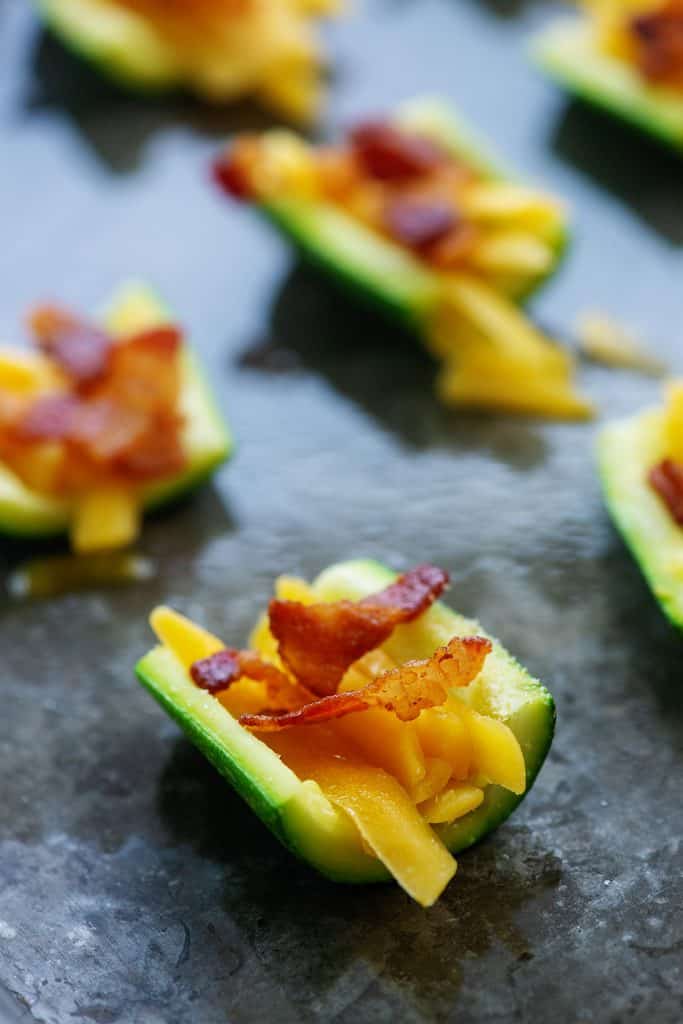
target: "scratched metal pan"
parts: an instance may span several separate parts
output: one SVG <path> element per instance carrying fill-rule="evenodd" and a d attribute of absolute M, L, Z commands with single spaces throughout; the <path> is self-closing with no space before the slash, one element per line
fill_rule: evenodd
<path fill-rule="evenodd" d="M 26 304 L 45 294 L 88 308 L 130 274 L 150 278 L 177 310 L 207 361 L 239 441 L 238 455 L 200 496 L 150 520 L 139 547 L 155 571 L 136 587 L 69 594 L 41 602 L 5 601 L 0 610 L 0 1015 L 50 1024 L 223 1024 L 229 1022 L 536 1021 L 677 1023 L 681 1018 L 681 640 L 663 618 L 604 512 L 592 460 L 595 427 L 454 414 L 436 406 L 432 394 L 433 364 L 413 342 L 332 292 L 245 210 L 233 209 L 207 185 L 206 163 L 222 138 L 237 128 L 264 123 L 254 111 L 215 112 L 182 100 L 138 101 L 101 82 L 37 31 L 25 0 L 0 0 L 0 336 L 12 339 Z M 168 601 L 235 642 L 243 638 L 279 572 L 313 574 L 330 562 L 369 554 L 400 568 L 427 557 L 453 572 L 453 603 L 481 619 L 557 696 L 559 721 L 556 743 L 532 795 L 510 822 L 462 858 L 458 877 L 435 907 L 425 913 L 395 887 L 348 888 L 327 883 L 287 855 L 135 683 L 131 667 L 150 641 L 145 614 L 156 601 Z M 562 99 L 525 61 L 526 37 L 549 16 L 543 6 L 444 0 L 369 0 L 328 36 L 335 64 L 329 129 L 420 91 L 454 97 L 522 171 L 559 191 L 574 207 L 575 243 L 565 267 L 534 305 L 541 323 L 566 336 L 578 311 L 598 306 L 643 331 L 660 356 L 679 368 L 683 299 L 683 176 L 680 161 L 625 128 Z M 583 381 L 606 417 L 630 411 L 655 398 L 659 384 L 637 375 L 585 367 Z M 28 555 L 28 548 L 5 545 L 0 551 L 6 572 Z"/>

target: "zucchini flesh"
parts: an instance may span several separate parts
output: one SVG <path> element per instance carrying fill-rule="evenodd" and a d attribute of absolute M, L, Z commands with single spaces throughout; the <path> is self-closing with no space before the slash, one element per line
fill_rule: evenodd
<path fill-rule="evenodd" d="M 683 95 L 674 90 L 650 84 L 639 72 L 624 61 L 601 51 L 596 42 L 594 31 L 587 19 L 562 21 L 539 35 L 531 52 L 539 66 L 573 94 L 590 103 L 629 122 L 677 149 L 683 150 Z"/>
<path fill-rule="evenodd" d="M 613 423 L 604 428 L 598 442 L 599 470 L 606 502 L 615 523 L 640 567 L 663 611 L 674 625 L 683 629 L 683 529 L 673 519 L 665 504 L 648 483 L 648 472 L 663 456 L 662 444 L 664 411 L 652 408 L 636 416 Z"/>
<path fill-rule="evenodd" d="M 140 661 L 136 671 L 141 681 L 275 834 L 290 849 L 334 880 L 364 883 L 389 877 L 380 862 L 364 853 L 356 832 L 347 817 L 330 803 L 314 781 L 300 781 L 267 745 L 241 727 L 222 705 L 192 683 L 182 665 L 169 650 L 157 646 Z M 480 678 L 465 691 L 473 708 L 507 723 L 515 734 L 524 753 L 528 792 L 549 749 L 554 729 L 554 705 L 550 694 L 510 657 L 496 641 Z M 477 625 L 438 602 L 416 622 L 398 627 L 386 647 L 391 657 L 398 661 L 430 656 L 437 646 L 457 633 L 482 632 Z M 435 829 L 452 853 L 456 853 L 489 833 L 510 814 L 522 797 L 496 786 L 488 786 L 483 804 L 451 825 Z M 372 560 L 338 564 L 325 571 L 312 586 L 320 600 L 357 599 L 383 588 L 395 578 L 395 574 Z"/>
<path fill-rule="evenodd" d="M 194 354 L 186 345 L 182 353 L 182 381 L 180 408 L 185 420 L 183 431 L 183 447 L 188 456 L 186 468 L 176 476 L 155 482 L 143 489 L 143 504 L 147 510 L 167 503 L 197 487 L 230 455 L 233 443 L 230 433 L 218 411 Z M 69 528 L 71 515 L 70 502 L 46 497 L 26 487 L 14 473 L 0 464 L 0 532 L 15 536 L 44 537 L 61 534 Z M 116 336 L 132 333 L 170 321 L 167 310 L 151 290 L 140 284 L 132 284 L 123 288 L 113 300 L 104 318 L 105 326 Z"/>

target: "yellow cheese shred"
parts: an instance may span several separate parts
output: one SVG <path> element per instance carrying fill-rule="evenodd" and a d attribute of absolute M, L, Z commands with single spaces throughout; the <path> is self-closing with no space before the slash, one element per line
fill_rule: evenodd
<path fill-rule="evenodd" d="M 683 462 L 683 380 L 673 380 L 666 389 L 666 402 L 664 420 L 664 447 L 666 455 L 678 462 Z"/>
<path fill-rule="evenodd" d="M 123 547 L 133 542 L 139 533 L 140 523 L 140 506 L 138 498 L 132 490 L 121 487 L 111 487 L 91 491 L 83 495 L 75 506 L 71 534 L 74 550 L 80 553 L 86 553 Z"/>
<path fill-rule="evenodd" d="M 425 821 L 431 824 L 449 823 L 461 817 L 475 809 L 483 802 L 484 794 L 481 788 L 466 784 L 452 785 L 422 803 L 419 809 Z"/>
<path fill-rule="evenodd" d="M 289 732 L 269 737 L 269 744 L 280 754 L 287 765 L 302 779 L 313 779 L 332 803 L 342 808 L 355 824 L 364 842 L 408 894 L 423 906 L 432 906 L 457 870 L 456 861 L 423 818 L 406 792 L 394 778 L 382 769 L 334 755 L 312 742 L 305 745 Z"/>
<path fill-rule="evenodd" d="M 185 668 L 189 668 L 194 662 L 218 652 L 226 647 L 222 641 L 181 614 L 166 606 L 157 606 L 150 615 L 150 625 L 160 642 L 170 649 Z"/>

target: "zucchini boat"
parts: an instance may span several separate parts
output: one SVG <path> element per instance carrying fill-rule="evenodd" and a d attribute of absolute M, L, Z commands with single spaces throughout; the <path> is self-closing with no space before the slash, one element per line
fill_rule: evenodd
<path fill-rule="evenodd" d="M 590 103 L 625 120 L 678 150 L 683 149 L 683 49 L 679 41 L 683 27 L 683 4 L 678 0 L 636 0 L 625 3 L 619 0 L 600 4 L 586 4 L 587 10 L 583 17 L 562 20 L 539 35 L 533 47 L 533 56 L 541 68 L 570 92 Z"/>
<path fill-rule="evenodd" d="M 552 697 L 497 643 L 482 635 L 478 625 L 435 601 L 448 576 L 426 565 L 399 577 L 374 561 L 352 561 L 327 568 L 312 585 L 285 576 L 277 581 L 276 597 L 251 636 L 252 650 L 237 652 L 168 608 L 157 608 L 150 619 L 160 642 L 137 665 L 138 678 L 286 847 L 332 880 L 361 883 L 394 878 L 423 906 L 433 903 L 456 870 L 453 854 L 470 846 L 504 822 L 531 787 L 551 744 L 555 715 Z"/>
<path fill-rule="evenodd" d="M 598 442 L 599 468 L 606 502 L 616 525 L 637 561 L 663 611 L 674 625 L 683 628 L 683 383 L 670 385 L 665 407 L 648 409 L 635 416 L 613 423 L 604 428 Z"/>
<path fill-rule="evenodd" d="M 253 0 L 236 4 L 222 0 L 195 0 L 191 3 L 169 3 L 164 0 L 34 0 L 48 27 L 66 46 L 98 68 L 103 73 L 129 87 L 145 91 L 163 91 L 182 86 L 213 102 L 223 102 L 250 95 L 290 118 L 307 120 L 317 112 L 322 97 L 320 49 L 312 27 L 314 19 L 335 12 L 338 0 L 314 0 L 310 3 L 295 3 L 288 0 Z"/>
<path fill-rule="evenodd" d="M 417 100 L 402 107 L 391 120 L 358 125 L 345 144 L 316 150 L 291 133 L 279 131 L 238 138 L 215 163 L 214 174 L 219 185 L 232 196 L 253 202 L 307 258 L 362 297 L 374 302 L 417 332 L 442 365 L 437 391 L 444 402 L 570 418 L 587 417 L 591 406 L 572 388 L 573 363 L 569 355 L 538 332 L 515 306 L 555 270 L 567 240 L 566 217 L 557 200 L 514 181 L 501 169 L 460 117 L 438 100 Z"/>
<path fill-rule="evenodd" d="M 75 548 L 83 552 L 117 547 L 132 541 L 138 529 L 138 510 L 156 508 L 197 487 L 229 456 L 233 443 L 195 358 L 154 293 L 143 285 L 129 285 L 114 298 L 100 329 L 47 306 L 34 314 L 34 327 L 42 352 L 5 348 L 0 351 L 0 532 L 23 537 L 46 537 L 70 531 Z M 126 359 L 113 371 L 112 358 Z M 108 365 L 97 367 L 93 361 L 102 358 Z M 156 399 L 171 404 L 152 407 Z"/>

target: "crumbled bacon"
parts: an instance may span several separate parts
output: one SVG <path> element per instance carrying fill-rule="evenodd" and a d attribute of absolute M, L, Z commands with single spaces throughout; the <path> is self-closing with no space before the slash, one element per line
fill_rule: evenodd
<path fill-rule="evenodd" d="M 255 651 L 226 648 L 193 664 L 190 669 L 190 675 L 196 685 L 215 695 L 226 690 L 233 684 L 244 677 L 265 684 L 269 703 L 276 707 L 296 707 L 311 700 L 312 694 L 292 680 L 278 667 L 262 658 Z"/>
<path fill-rule="evenodd" d="M 630 20 L 630 29 L 636 45 L 636 61 L 643 75 L 651 81 L 662 84 L 667 84 L 683 90 L 683 0 L 669 0 L 659 7 L 636 16 Z"/>
<path fill-rule="evenodd" d="M 230 685 L 238 679 L 241 674 L 237 651 L 226 648 L 193 663 L 190 668 L 190 675 L 195 685 L 215 695 L 228 689 Z"/>
<path fill-rule="evenodd" d="M 56 394 L 43 396 L 32 402 L 14 426 L 15 437 L 22 442 L 63 440 L 69 437 L 80 405 L 78 398 L 68 394 Z"/>
<path fill-rule="evenodd" d="M 664 501 L 672 517 L 677 524 L 683 526 L 683 465 L 670 459 L 665 459 L 650 470 L 648 480 L 651 486 Z"/>
<path fill-rule="evenodd" d="M 270 629 L 278 642 L 280 657 L 296 678 L 310 690 L 321 696 L 334 693 L 346 670 L 359 658 L 385 641 L 397 625 L 413 620 L 423 613 L 444 590 L 448 582 L 448 574 L 434 566 L 422 565 L 403 575 L 391 586 L 358 602 L 346 601 L 305 606 L 296 602 L 273 600 L 269 606 Z"/>
<path fill-rule="evenodd" d="M 174 325 L 165 325 L 141 331 L 117 342 L 67 312 L 48 306 L 37 308 L 30 320 L 36 342 L 66 376 L 70 389 L 10 402 L 0 418 L 0 449 L 3 459 L 20 477 L 32 475 L 34 446 L 48 441 L 61 445 L 60 469 L 50 481 L 51 493 L 68 494 L 84 491 L 106 481 L 139 484 L 180 472 L 187 462 L 182 442 L 183 419 L 179 412 L 181 331 Z"/>
<path fill-rule="evenodd" d="M 383 181 L 405 181 L 421 177 L 436 168 L 445 158 L 444 151 L 428 138 L 398 128 L 387 122 L 371 121 L 358 125 L 351 133 L 350 139 L 353 153 L 367 175 Z"/>
<path fill-rule="evenodd" d="M 113 469 L 127 479 L 139 483 L 173 475 L 182 471 L 186 463 L 186 456 L 183 448 L 180 430 L 182 423 L 181 417 L 168 415 L 148 418 L 145 429 L 130 447 L 113 461 Z"/>
<path fill-rule="evenodd" d="M 385 225 L 392 237 L 411 248 L 419 250 L 427 248 L 447 235 L 457 225 L 457 215 L 453 205 L 443 201 L 406 198 L 399 197 L 388 204 L 385 213 Z"/>
<path fill-rule="evenodd" d="M 249 200 L 254 198 L 254 191 L 252 179 L 252 168 L 258 159 L 258 140 L 251 136 L 246 135 L 240 138 L 230 147 L 224 150 L 214 161 L 211 168 L 211 174 L 214 181 L 224 192 L 238 200 Z"/>
<path fill-rule="evenodd" d="M 464 221 L 458 221 L 450 231 L 430 245 L 426 255 L 432 265 L 442 269 L 450 269 L 462 265 L 469 256 L 479 237 L 477 230 L 471 223 Z"/>
<path fill-rule="evenodd" d="M 38 345 L 68 376 L 77 385 L 89 385 L 107 373 L 111 349 L 111 339 L 100 329 L 56 307 L 45 305 L 36 308 L 29 317 L 29 326 Z"/>
<path fill-rule="evenodd" d="M 447 700 L 449 687 L 466 686 L 476 678 L 492 648 L 491 642 L 482 636 L 453 637 L 446 646 L 438 648 L 431 658 L 418 661 L 410 661 L 378 677 L 362 689 L 328 695 L 296 709 L 276 714 L 268 713 L 240 716 L 240 724 L 256 731 L 278 731 L 296 726 L 318 724 L 375 707 L 391 711 L 402 721 L 414 720 L 422 710 L 443 704 Z"/>
<path fill-rule="evenodd" d="M 88 402 L 81 402 L 74 413 L 71 429 L 68 435 L 69 440 L 81 446 L 88 456 L 98 462 L 106 462 L 121 456 L 133 446 L 143 434 L 147 421 L 142 413 L 120 406 L 113 399 L 106 397 L 97 397 Z"/>
<path fill-rule="evenodd" d="M 381 591 L 372 594 L 358 602 L 361 607 L 382 608 L 390 608 L 400 617 L 400 621 L 409 621 L 425 612 L 447 587 L 451 578 L 445 570 L 427 563 L 423 563 L 403 574 Z"/>

